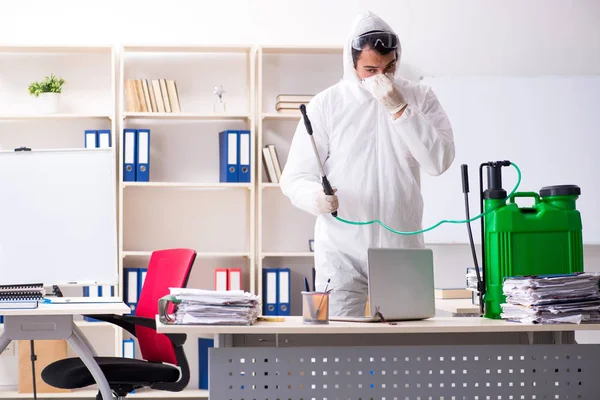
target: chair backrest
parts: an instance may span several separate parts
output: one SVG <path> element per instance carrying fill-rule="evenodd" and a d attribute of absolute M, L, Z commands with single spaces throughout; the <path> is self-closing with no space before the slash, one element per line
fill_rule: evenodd
<path fill-rule="evenodd" d="M 135 314 L 135 316 L 155 319 L 158 312 L 158 302 L 160 298 L 170 293 L 169 288 L 174 287 L 179 288 L 186 287 L 190 271 L 196 256 L 196 251 L 189 249 L 166 249 L 154 251 L 151 256 Z M 154 330 L 136 325 L 136 334 L 143 359 L 152 362 L 163 362 L 177 365 L 174 347 L 168 338 L 163 334 L 158 334 Z"/>

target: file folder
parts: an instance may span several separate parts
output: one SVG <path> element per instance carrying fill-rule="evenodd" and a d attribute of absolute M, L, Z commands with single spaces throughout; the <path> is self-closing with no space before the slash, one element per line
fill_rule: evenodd
<path fill-rule="evenodd" d="M 224 291 L 228 290 L 228 272 L 226 268 L 216 268 L 214 272 L 214 289 L 217 291 Z"/>
<path fill-rule="evenodd" d="M 230 268 L 227 270 L 228 274 L 228 290 L 242 290 L 241 279 L 241 268 Z"/>
<path fill-rule="evenodd" d="M 239 133 L 239 147 L 238 170 L 239 182 L 251 182 L 250 157 L 251 153 L 250 148 L 250 130 L 240 130 Z"/>
<path fill-rule="evenodd" d="M 136 158 L 137 154 L 136 150 L 137 146 L 137 133 L 135 129 L 124 129 L 123 136 L 123 181 L 136 181 Z"/>
<path fill-rule="evenodd" d="M 147 268 L 139 268 L 138 271 L 138 297 L 141 295 L 147 272 Z"/>
<path fill-rule="evenodd" d="M 100 286 L 84 286 L 83 289 L 83 296 L 86 297 L 96 298 L 102 296 L 102 290 Z M 101 322 L 101 321 L 92 317 L 87 316 L 83 316 L 84 320 L 88 322 Z"/>
<path fill-rule="evenodd" d="M 87 148 L 97 148 L 98 146 L 97 135 L 97 131 L 95 130 L 85 130 L 84 133 L 84 147 Z"/>
<path fill-rule="evenodd" d="M 278 315 L 277 299 L 278 287 L 278 273 L 276 268 L 263 268 L 263 302 L 264 306 L 263 315 Z"/>
<path fill-rule="evenodd" d="M 100 148 L 110 148 L 111 146 L 111 134 L 110 136 L 111 131 L 109 130 L 98 130 L 97 133 L 97 147 Z"/>
<path fill-rule="evenodd" d="M 102 285 L 104 286 L 100 286 L 98 292 L 98 297 L 114 297 L 114 290 L 113 286 L 107 285 Z"/>
<path fill-rule="evenodd" d="M 239 152 L 238 147 L 238 131 L 232 130 L 227 130 L 219 133 L 220 182 L 225 182 L 230 183 L 239 181 L 237 161 Z"/>
<path fill-rule="evenodd" d="M 122 348 L 123 353 L 123 357 L 128 358 L 135 358 L 135 343 L 133 339 L 123 339 L 123 350 Z"/>
<path fill-rule="evenodd" d="M 138 276 L 139 270 L 136 268 L 127 268 L 124 278 L 124 291 L 125 303 L 130 307 L 132 316 L 136 314 L 135 313 L 139 296 L 138 291 Z"/>
<path fill-rule="evenodd" d="M 209 390 L 209 349 L 214 347 L 214 339 L 200 338 L 198 340 L 198 351 L 199 389 L 205 390 Z"/>
<path fill-rule="evenodd" d="M 280 268 L 278 271 L 278 288 L 277 303 L 278 315 L 289 316 L 290 314 L 290 268 Z"/>
<path fill-rule="evenodd" d="M 137 181 L 148 182 L 150 175 L 150 129 L 137 129 L 137 157 L 136 162 L 137 166 L 136 179 Z"/>

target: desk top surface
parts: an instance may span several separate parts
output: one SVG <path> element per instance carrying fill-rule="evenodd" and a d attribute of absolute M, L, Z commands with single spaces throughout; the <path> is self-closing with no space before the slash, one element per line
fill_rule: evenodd
<path fill-rule="evenodd" d="M 4 309 L 0 308 L 0 315 L 7 316 L 22 316 L 45 315 L 87 315 L 110 314 L 130 314 L 131 310 L 124 302 L 110 303 L 83 303 L 61 304 L 49 304 L 40 302 L 37 308 L 31 309 Z"/>
<path fill-rule="evenodd" d="M 301 317 L 294 316 L 286 317 L 284 322 L 257 321 L 253 326 L 170 325 L 162 324 L 157 317 L 157 332 L 162 333 L 183 333 L 203 335 L 226 334 L 357 334 L 422 333 L 482 333 L 499 332 L 588 331 L 600 330 L 600 324 L 526 324 L 475 317 L 437 317 L 425 320 L 413 321 L 398 321 L 394 326 L 387 323 L 351 322 L 332 321 L 325 325 L 313 325 L 303 324 Z"/>

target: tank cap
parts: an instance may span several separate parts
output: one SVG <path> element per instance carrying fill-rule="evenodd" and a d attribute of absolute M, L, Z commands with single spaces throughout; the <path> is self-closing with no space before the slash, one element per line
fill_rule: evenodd
<path fill-rule="evenodd" d="M 549 186 L 543 187 L 540 191 L 540 196 L 543 197 L 560 196 L 579 195 L 581 194 L 581 190 L 579 186 L 575 185 L 557 185 L 553 186 Z"/>

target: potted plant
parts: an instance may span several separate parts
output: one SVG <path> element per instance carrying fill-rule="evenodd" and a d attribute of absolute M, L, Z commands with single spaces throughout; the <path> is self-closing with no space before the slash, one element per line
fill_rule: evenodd
<path fill-rule="evenodd" d="M 40 99 L 40 105 L 42 113 L 54 113 L 58 112 L 59 106 L 59 99 L 65 80 L 62 78 L 58 78 L 51 74 L 50 77 L 46 76 L 45 80 L 31 83 L 28 88 L 30 95 Z"/>

